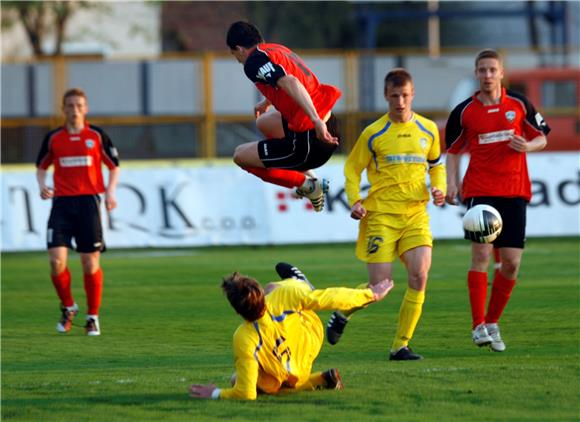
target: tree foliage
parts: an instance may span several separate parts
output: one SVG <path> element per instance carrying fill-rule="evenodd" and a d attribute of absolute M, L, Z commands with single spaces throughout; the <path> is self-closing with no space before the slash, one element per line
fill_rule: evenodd
<path fill-rule="evenodd" d="M 65 39 L 65 32 L 66 26 L 73 14 L 80 10 L 101 7 L 97 2 L 83 1 L 2 1 L 2 28 L 7 29 L 13 26 L 18 22 L 22 24 L 27 36 L 29 42 L 35 56 L 59 55 L 62 54 L 62 46 Z M 55 40 L 54 49 L 51 53 L 44 51 L 46 41 L 53 36 Z"/>

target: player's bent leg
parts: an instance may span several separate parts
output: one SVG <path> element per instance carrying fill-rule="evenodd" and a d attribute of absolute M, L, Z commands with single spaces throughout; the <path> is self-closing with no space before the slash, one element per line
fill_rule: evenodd
<path fill-rule="evenodd" d="M 301 270 L 295 266 L 291 264 L 283 262 L 276 264 L 275 269 L 282 280 L 290 278 L 293 278 L 297 280 L 305 282 L 314 291 L 314 286 L 310 282 Z"/>
<path fill-rule="evenodd" d="M 352 315 L 361 308 L 359 308 L 344 312 L 336 311 L 332 313 L 330 318 L 326 326 L 326 337 L 329 344 L 334 345 L 338 343 Z M 368 263 L 367 267 L 369 275 L 369 283 L 362 283 L 355 288 L 367 288 L 369 284 L 374 284 L 378 283 L 386 278 L 391 278 L 392 274 L 392 263 Z"/>
<path fill-rule="evenodd" d="M 285 137 L 281 114 L 276 110 L 272 110 L 262 114 L 256 118 L 256 126 L 261 133 L 267 138 L 278 138 L 280 139 Z"/>
<path fill-rule="evenodd" d="M 237 146 L 234 152 L 233 160 L 238 166 L 243 167 L 252 167 L 265 168 L 259 156 L 258 151 L 258 142 L 249 142 Z"/>

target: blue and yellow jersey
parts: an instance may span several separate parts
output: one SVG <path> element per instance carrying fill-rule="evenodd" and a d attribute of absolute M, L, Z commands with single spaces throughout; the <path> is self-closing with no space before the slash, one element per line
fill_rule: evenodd
<path fill-rule="evenodd" d="M 361 175 L 365 168 L 371 186 L 367 196 L 362 203 L 367 210 L 387 213 L 402 214 L 417 206 L 425 206 L 430 197 L 426 180 L 426 173 L 429 172 L 431 184 L 446 193 L 446 182 L 445 167 L 441 160 L 441 154 L 438 128 L 434 122 L 415 113 L 409 122 L 399 123 L 391 121 L 387 113 L 369 126 L 362 132 L 345 163 L 344 173 L 346 178 L 345 189 L 348 201 L 350 206 L 362 199 L 360 191 Z"/>
<path fill-rule="evenodd" d="M 234 335 L 233 343 L 236 373 L 236 381 L 234 387 L 220 390 L 219 398 L 256 399 L 258 389 L 266 393 L 275 393 L 282 387 L 297 387 L 308 381 L 312 364 L 319 352 L 323 342 L 323 326 L 315 311 L 324 310 L 347 310 L 365 306 L 374 300 L 372 291 L 368 289 L 333 288 L 313 290 L 304 282 L 289 279 L 279 282 L 279 287 L 266 296 L 266 313 L 255 322 L 245 322 L 239 326 Z"/>

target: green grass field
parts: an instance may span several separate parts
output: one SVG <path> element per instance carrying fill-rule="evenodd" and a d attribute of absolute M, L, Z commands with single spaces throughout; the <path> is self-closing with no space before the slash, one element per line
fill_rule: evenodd
<path fill-rule="evenodd" d="M 340 368 L 346 388 L 342 391 L 322 391 L 261 397 L 255 402 L 191 400 L 186 393 L 189 383 L 198 382 L 227 386 L 233 367 L 230 339 L 240 321 L 219 290 L 220 278 L 235 269 L 265 282 L 275 280 L 274 264 L 284 260 L 300 266 L 316 286 L 323 287 L 342 285 L 353 286 L 366 279 L 366 268 L 353 257 L 352 245 L 321 245 L 247 248 L 221 248 L 170 250 L 108 251 L 102 261 L 106 277 L 101 318 L 102 336 L 90 338 L 84 336 L 81 317 L 68 335 L 57 335 L 58 303 L 48 276 L 46 253 L 8 254 L 2 255 L 2 420 L 40 421 L 132 421 L 151 420 L 180 421 L 398 421 L 580 421 L 580 295 L 580 239 L 529 239 L 519 281 L 501 324 L 507 351 L 500 354 L 473 347 L 470 337 L 470 318 L 465 279 L 469 258 L 469 245 L 463 241 L 437 241 L 424 312 L 411 346 L 426 358 L 419 362 L 389 362 L 387 358 L 407 280 L 400 264 L 395 271 L 395 290 L 383 301 L 358 314 L 351 322 L 338 346 L 325 344 L 314 369 Z M 70 254 L 75 298 L 84 307 L 85 299 L 77 254 Z M 322 313 L 324 322 L 330 313 Z"/>

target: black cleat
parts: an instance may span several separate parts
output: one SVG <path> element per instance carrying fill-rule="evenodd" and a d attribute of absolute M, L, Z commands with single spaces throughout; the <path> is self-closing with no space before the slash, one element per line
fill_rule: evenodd
<path fill-rule="evenodd" d="M 326 371 L 322 373 L 322 377 L 326 380 L 326 385 L 324 388 L 328 389 L 332 389 L 339 390 L 343 389 L 344 387 L 340 374 L 337 368 L 333 368 Z"/>
<path fill-rule="evenodd" d="M 339 341 L 348 322 L 348 318 L 343 315 L 340 312 L 336 311 L 332 313 L 332 314 L 327 324 L 326 333 L 328 341 L 331 345 L 335 345 Z"/>
<path fill-rule="evenodd" d="M 276 265 L 275 270 L 282 280 L 283 279 L 293 278 L 297 280 L 302 281 L 308 284 L 312 290 L 315 290 L 313 286 L 302 272 L 302 271 L 295 266 L 288 263 L 281 262 Z"/>
<path fill-rule="evenodd" d="M 399 361 L 414 360 L 421 360 L 424 358 L 420 355 L 415 353 L 408 347 L 403 347 L 400 349 L 395 353 L 391 352 L 389 358 L 389 360 Z"/>

